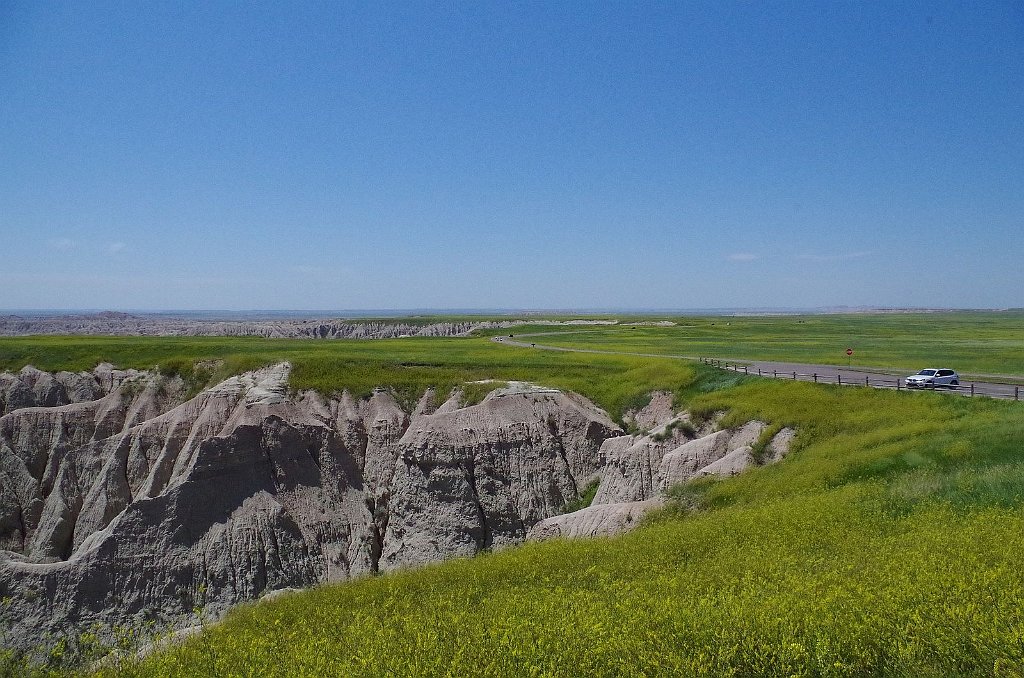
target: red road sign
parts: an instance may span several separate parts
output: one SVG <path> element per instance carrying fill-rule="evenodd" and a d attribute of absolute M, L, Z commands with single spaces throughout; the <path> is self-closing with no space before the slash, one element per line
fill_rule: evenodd
<path fill-rule="evenodd" d="M 846 353 L 848 356 L 852 356 L 854 352 L 852 348 L 848 348 L 846 349 Z"/>

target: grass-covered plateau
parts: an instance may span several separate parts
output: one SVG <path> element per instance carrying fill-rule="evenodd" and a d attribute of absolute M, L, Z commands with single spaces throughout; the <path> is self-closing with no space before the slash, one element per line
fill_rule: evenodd
<path fill-rule="evenodd" d="M 328 395 L 347 390 L 357 397 L 367 396 L 377 387 L 389 388 L 409 411 L 429 386 L 444 394 L 459 386 L 472 403 L 509 380 L 531 382 L 587 394 L 617 419 L 627 410 L 643 406 L 651 390 L 666 390 L 680 395 L 740 381 L 737 376 L 676 360 L 654 360 L 615 355 L 578 355 L 505 348 L 483 338 L 413 338 L 386 340 L 293 340 L 225 337 L 93 337 L 88 336 L 0 338 L 0 370 L 18 370 L 29 364 L 43 370 L 88 370 L 105 361 L 124 368 L 156 369 L 163 373 L 180 375 L 197 389 L 231 375 L 281 361 L 290 361 L 293 367 L 289 385 L 296 390 L 312 389 Z"/>

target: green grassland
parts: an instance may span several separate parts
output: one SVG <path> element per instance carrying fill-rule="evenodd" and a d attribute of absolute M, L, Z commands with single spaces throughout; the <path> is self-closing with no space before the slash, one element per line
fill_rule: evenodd
<path fill-rule="evenodd" d="M 737 377 L 677 360 L 655 360 L 613 355 L 591 356 L 505 348 L 481 337 L 461 338 L 414 338 L 387 340 L 292 340 L 221 337 L 73 337 L 0 338 L 0 370 L 17 370 L 29 364 L 43 370 L 87 370 L 104 361 L 123 367 L 158 369 L 165 374 L 180 374 L 197 389 L 239 372 L 286 360 L 294 365 L 289 385 L 296 390 L 313 389 L 330 395 L 347 389 L 356 396 L 366 396 L 376 387 L 388 387 L 409 410 L 428 386 L 447 394 L 455 386 L 464 387 L 470 401 L 477 400 L 501 383 L 488 386 L 465 383 L 489 379 L 530 381 L 586 394 L 619 420 L 625 410 L 642 406 L 651 390 L 664 389 L 680 395 L 739 381 Z"/>
<path fill-rule="evenodd" d="M 680 392 L 691 376 L 676 364 L 626 356 L 568 356 L 525 351 L 487 342 L 494 335 L 546 332 L 536 340 L 542 344 L 625 352 L 844 364 L 846 347 L 855 348 L 855 365 L 915 370 L 928 365 L 948 365 L 965 374 L 996 374 L 1024 377 L 1024 312 L 960 312 L 906 314 L 672 318 L 678 325 L 670 327 L 635 326 L 627 323 L 662 318 L 622 317 L 618 326 L 576 327 L 527 326 L 482 332 L 476 337 L 453 339 L 424 338 L 372 341 L 329 341 L 220 337 L 32 337 L 0 338 L 0 369 L 17 370 L 29 363 L 45 370 L 84 370 L 106 360 L 120 367 L 159 368 L 166 373 L 178 373 L 201 386 L 228 375 L 280 360 L 293 362 L 292 386 L 299 389 L 312 388 L 328 394 L 346 389 L 363 396 L 379 385 L 390 387 L 405 401 L 418 397 L 428 385 L 446 392 L 458 384 L 485 379 L 540 381 L 585 393 L 615 414 L 642 399 L 642 393 L 658 387 Z M 474 320 L 471 316 L 445 317 L 449 320 Z"/>
<path fill-rule="evenodd" d="M 242 606 L 200 635 L 139 662 L 127 659 L 93 669 L 104 675 L 599 676 L 711 675 L 932 676 L 967 675 L 1024 676 L 1024 407 L 1020 403 L 880 391 L 748 378 L 676 359 L 538 351 L 496 344 L 484 338 L 317 342 L 251 339 L 75 338 L 0 339 L 0 368 L 17 369 L 28 362 L 45 369 L 87 369 L 100 361 L 179 372 L 198 382 L 286 358 L 294 363 L 293 387 L 364 394 L 380 385 L 410 397 L 429 385 L 445 388 L 482 379 L 535 381 L 581 392 L 616 415 L 663 387 L 696 412 L 727 411 L 725 425 L 756 418 L 799 429 L 795 452 L 780 463 L 725 480 L 706 479 L 674 488 L 674 502 L 633 533 L 614 539 L 545 542 L 430 567 L 321 587 L 261 604 Z M 543 339 L 603 349 L 827 362 L 831 344 L 860 346 L 844 333 L 878 342 L 878 354 L 865 364 L 914 367 L 943 362 L 964 371 L 1024 374 L 1019 315 L 956 314 L 923 335 L 933 315 L 690 319 L 677 328 L 600 328 Z M 745 353 L 760 344 L 766 355 Z M 474 400 L 487 388 L 471 387 Z"/>
<path fill-rule="evenodd" d="M 917 397 L 891 392 L 757 380 L 692 398 L 693 408 L 726 410 L 732 423 L 755 417 L 799 428 L 798 450 L 781 463 L 729 479 L 692 483 L 676 489 L 678 502 L 637 531 L 619 538 L 534 544 L 480 557 L 331 586 L 239 608 L 201 635 L 140 662 L 127 661 L 104 668 L 101 674 L 130 676 L 247 675 L 445 676 L 866 675 L 935 676 L 966 675 L 1019 676 L 1024 668 L 1024 454 L 1024 409 L 1019 404 L 979 399 Z"/>
<path fill-rule="evenodd" d="M 540 332 L 559 332 L 536 337 L 537 342 L 547 345 L 618 351 L 735 359 L 770 360 L 843 365 L 847 363 L 846 348 L 854 348 L 853 365 L 916 371 L 921 368 L 950 366 L 963 374 L 1024 376 L 1024 312 L 957 312 L 952 313 L 874 314 L 752 317 L 715 317 L 673 318 L 678 324 L 673 327 L 652 327 L 623 325 L 564 329 L 539 326 L 515 328 L 518 335 Z"/>

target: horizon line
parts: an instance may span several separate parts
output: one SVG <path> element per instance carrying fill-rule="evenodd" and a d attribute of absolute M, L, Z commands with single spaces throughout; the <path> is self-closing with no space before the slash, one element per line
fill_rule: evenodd
<path fill-rule="evenodd" d="M 116 314 L 152 316 L 195 315 L 287 315 L 307 317 L 321 316 L 406 317 L 420 315 L 512 315 L 516 314 L 537 315 L 635 315 L 639 314 L 660 315 L 726 314 L 730 313 L 811 314 L 909 312 L 1004 312 L 1024 310 L 1022 307 L 953 307 L 870 305 L 836 305 L 810 307 L 788 306 L 756 306 L 684 307 L 680 308 L 650 307 L 507 308 L 467 307 L 375 308 L 326 309 L 272 308 L 229 309 L 221 308 L 124 308 L 120 309 L 102 308 L 0 308 L 0 316 L 62 316 Z"/>

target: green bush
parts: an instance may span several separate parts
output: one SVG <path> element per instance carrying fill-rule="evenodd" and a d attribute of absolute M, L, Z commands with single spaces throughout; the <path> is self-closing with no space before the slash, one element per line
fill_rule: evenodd
<path fill-rule="evenodd" d="M 574 512 L 590 506 L 598 490 L 600 482 L 599 478 L 593 480 L 584 487 L 577 498 L 570 501 L 563 507 L 561 513 L 565 514 Z"/>

